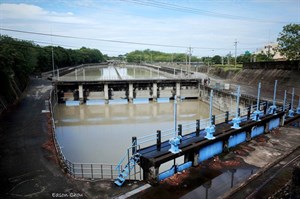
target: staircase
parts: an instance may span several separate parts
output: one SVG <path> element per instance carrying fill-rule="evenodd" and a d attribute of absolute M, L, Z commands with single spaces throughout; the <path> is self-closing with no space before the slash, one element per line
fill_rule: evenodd
<path fill-rule="evenodd" d="M 118 186 L 121 187 L 125 181 L 128 176 L 129 176 L 130 172 L 135 166 L 139 161 L 140 159 L 141 154 L 137 153 L 134 153 L 136 154 L 132 154 L 134 155 L 130 157 L 129 161 L 126 165 L 122 171 L 119 175 L 117 179 L 113 182 Z M 119 166 L 116 168 L 120 168 L 120 163 Z"/>

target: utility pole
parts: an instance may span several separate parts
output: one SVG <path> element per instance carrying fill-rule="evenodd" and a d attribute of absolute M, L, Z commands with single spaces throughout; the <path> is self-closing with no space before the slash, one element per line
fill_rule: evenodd
<path fill-rule="evenodd" d="M 234 63 L 235 67 L 236 69 L 237 59 L 237 43 L 238 43 L 236 39 L 234 43 L 235 49 L 235 65 Z"/>
<path fill-rule="evenodd" d="M 54 61 L 54 55 L 53 50 L 53 46 L 51 46 L 52 56 L 52 66 L 53 70 L 52 79 L 52 81 L 55 75 Z"/>
<path fill-rule="evenodd" d="M 191 65 L 191 61 L 192 49 L 190 46 L 188 49 L 189 58 L 189 62 L 188 75 L 189 77 Z"/>
<path fill-rule="evenodd" d="M 227 60 L 227 64 L 230 65 L 231 54 L 231 50 L 227 56 L 228 57 Z"/>

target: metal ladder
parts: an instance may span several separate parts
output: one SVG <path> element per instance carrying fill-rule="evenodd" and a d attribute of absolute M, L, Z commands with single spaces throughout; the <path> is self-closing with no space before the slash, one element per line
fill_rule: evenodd
<path fill-rule="evenodd" d="M 137 153 L 136 153 L 134 154 L 130 157 L 130 158 L 128 162 L 124 168 L 121 172 L 118 177 L 114 182 L 117 186 L 121 187 L 125 181 L 128 176 L 130 175 L 130 171 L 134 168 L 137 163 L 139 162 L 141 154 Z M 121 161 L 117 167 L 117 169 L 119 169 L 123 161 Z"/>

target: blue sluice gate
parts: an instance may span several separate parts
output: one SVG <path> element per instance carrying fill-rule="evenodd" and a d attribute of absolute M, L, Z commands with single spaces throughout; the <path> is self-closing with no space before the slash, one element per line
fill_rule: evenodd
<path fill-rule="evenodd" d="M 109 104 L 128 104 L 128 100 L 126 99 L 112 99 L 114 100 L 109 100 Z"/>
<path fill-rule="evenodd" d="M 201 162 L 210 158 L 217 154 L 218 154 L 222 153 L 223 149 L 223 143 L 224 142 L 220 141 L 218 142 L 217 142 L 213 144 L 206 146 L 205 147 L 200 149 L 199 152 L 199 157 L 198 162 Z"/>
<path fill-rule="evenodd" d="M 182 171 L 187 169 L 191 167 L 192 165 L 192 161 L 189 161 L 180 165 L 173 166 L 168 170 L 163 172 L 158 175 L 158 180 L 160 181 L 172 176 L 176 173 L 174 172 L 182 172 Z"/>
<path fill-rule="evenodd" d="M 158 181 L 160 181 L 172 176 L 173 175 L 175 174 L 175 167 L 173 166 L 168 170 L 163 172 L 158 175 Z"/>
<path fill-rule="evenodd" d="M 275 128 L 278 128 L 280 123 L 280 120 L 281 119 L 277 118 L 272 120 L 269 122 L 269 130 L 271 130 Z"/>
<path fill-rule="evenodd" d="M 87 100 L 86 103 L 88 105 L 104 105 L 105 104 L 105 100 Z"/>
<path fill-rule="evenodd" d="M 149 99 L 147 98 L 134 98 L 133 100 L 133 104 L 148 104 L 149 103 Z"/>
<path fill-rule="evenodd" d="M 244 132 L 234 135 L 230 136 L 228 142 L 228 148 L 234 147 L 235 146 L 245 141 L 246 141 L 246 132 Z"/>
<path fill-rule="evenodd" d="M 71 101 L 67 100 L 69 101 L 65 101 L 66 106 L 79 106 L 80 105 L 80 101 Z"/>
<path fill-rule="evenodd" d="M 252 128 L 251 133 L 251 138 L 255 137 L 264 133 L 264 126 L 257 126 L 259 127 L 256 126 Z"/>
<path fill-rule="evenodd" d="M 169 103 L 170 101 L 170 99 L 168 98 L 157 98 L 157 103 Z"/>

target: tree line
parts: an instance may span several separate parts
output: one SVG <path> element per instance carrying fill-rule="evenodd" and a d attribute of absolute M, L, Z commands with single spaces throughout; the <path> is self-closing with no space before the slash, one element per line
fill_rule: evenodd
<path fill-rule="evenodd" d="M 17 91 L 25 88 L 29 75 L 35 73 L 39 73 L 52 70 L 53 67 L 52 62 L 52 53 L 53 51 L 54 69 L 87 63 L 97 63 L 105 61 L 103 54 L 99 50 L 83 47 L 79 49 L 68 49 L 58 46 L 41 46 L 29 41 L 15 39 L 4 35 L 0 35 L 0 97 L 8 102 L 12 101 L 18 97 Z"/>

